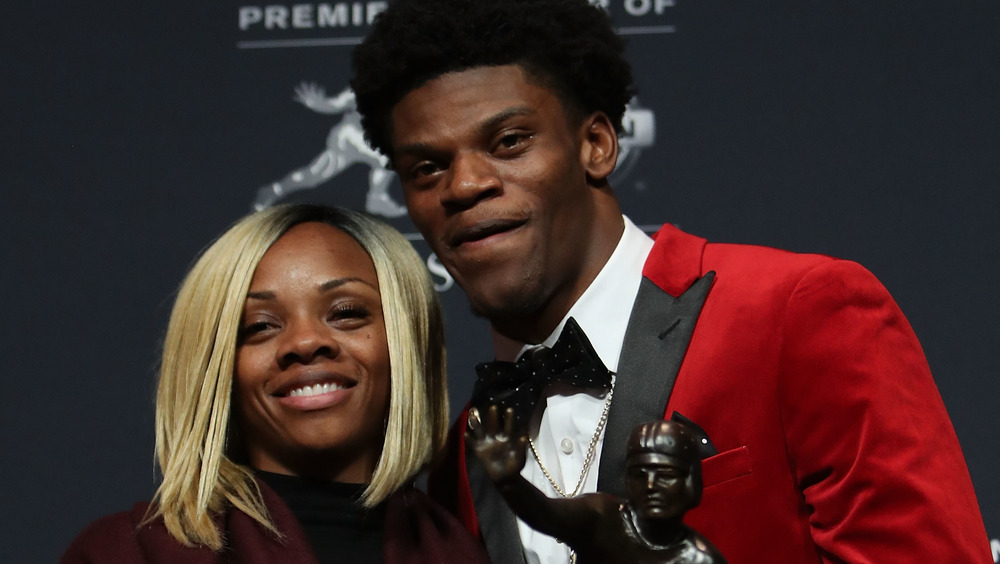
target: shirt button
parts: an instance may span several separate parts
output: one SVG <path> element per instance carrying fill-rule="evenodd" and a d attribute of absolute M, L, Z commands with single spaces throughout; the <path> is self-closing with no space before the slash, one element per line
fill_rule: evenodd
<path fill-rule="evenodd" d="M 564 438 L 560 443 L 560 448 L 563 453 L 568 455 L 572 453 L 574 449 L 574 444 L 572 440 L 568 438 Z"/>

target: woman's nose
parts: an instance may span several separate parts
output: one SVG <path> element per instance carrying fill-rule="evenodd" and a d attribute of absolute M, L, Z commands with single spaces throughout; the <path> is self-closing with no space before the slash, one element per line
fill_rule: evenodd
<path fill-rule="evenodd" d="M 334 358 L 339 352 L 339 345 L 332 329 L 325 323 L 319 320 L 302 320 L 290 323 L 286 326 L 280 347 L 278 352 L 279 362 L 283 368 L 295 363 L 308 364 L 318 357 Z"/>

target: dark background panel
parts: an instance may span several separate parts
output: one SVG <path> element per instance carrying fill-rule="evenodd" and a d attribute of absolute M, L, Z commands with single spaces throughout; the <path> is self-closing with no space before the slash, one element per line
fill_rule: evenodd
<path fill-rule="evenodd" d="M 156 485 L 151 429 L 157 351 L 174 292 L 196 253 L 248 209 L 257 189 L 315 158 L 339 117 L 315 114 L 293 100 L 295 85 L 311 80 L 332 94 L 347 86 L 350 44 L 368 29 L 349 20 L 327 28 L 315 24 L 320 3 L 311 4 L 313 28 L 238 27 L 240 9 L 293 9 L 289 4 L 198 3 L 184 0 L 163 5 L 39 2 L 5 6 L 0 14 L 3 200 L 0 204 L 0 281 L 7 320 L 0 341 L 0 371 L 8 385 L 0 410 L 4 522 L 0 561 L 52 562 L 85 523 L 149 497 Z M 1000 365 L 996 355 L 1000 248 L 996 218 L 1000 209 L 1000 112 L 995 101 L 1000 88 L 1000 5 L 992 0 L 962 2 L 737 2 L 718 0 L 608 0 L 607 6 L 628 43 L 640 91 L 637 105 L 655 117 L 656 136 L 614 180 L 624 210 L 641 226 L 670 222 L 711 240 L 761 244 L 855 259 L 873 271 L 894 294 L 920 337 L 963 446 L 991 538 L 1000 535 L 1000 434 L 994 421 Z M 453 410 L 461 406 L 471 386 L 473 364 L 491 355 L 486 324 L 472 316 L 459 289 L 444 290 Z M 316 189 L 289 198 L 363 208 L 367 170 L 360 164 Z M 379 2 L 329 2 L 332 8 L 369 10 Z M 389 223 L 412 235 L 411 222 L 399 217 Z"/>

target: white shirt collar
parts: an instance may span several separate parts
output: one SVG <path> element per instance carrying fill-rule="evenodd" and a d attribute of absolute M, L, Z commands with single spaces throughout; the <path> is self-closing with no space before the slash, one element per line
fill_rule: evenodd
<path fill-rule="evenodd" d="M 623 215 L 624 227 L 623 233 L 613 253 L 590 285 L 575 303 L 553 331 L 541 344 L 547 346 L 552 346 L 558 338 L 567 319 L 572 316 L 584 331 L 602 361 L 609 370 L 616 373 L 623 340 L 634 300 L 641 282 L 643 266 L 653 245 L 653 240 L 641 230 L 627 217 Z M 513 360 L 534 346 L 513 340 L 493 331 L 495 355 L 499 360 Z"/>

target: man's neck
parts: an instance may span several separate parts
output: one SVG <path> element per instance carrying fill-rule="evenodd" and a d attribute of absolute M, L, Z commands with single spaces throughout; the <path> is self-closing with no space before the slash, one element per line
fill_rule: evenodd
<path fill-rule="evenodd" d="M 513 319 L 499 320 L 491 320 L 491 326 L 494 332 L 510 340 L 533 345 L 543 342 L 556 328 L 582 294 L 581 290 L 554 303 L 551 301 L 542 309 L 536 313 L 523 315 Z M 588 286 L 593 280 L 596 273 L 587 280 Z"/>

